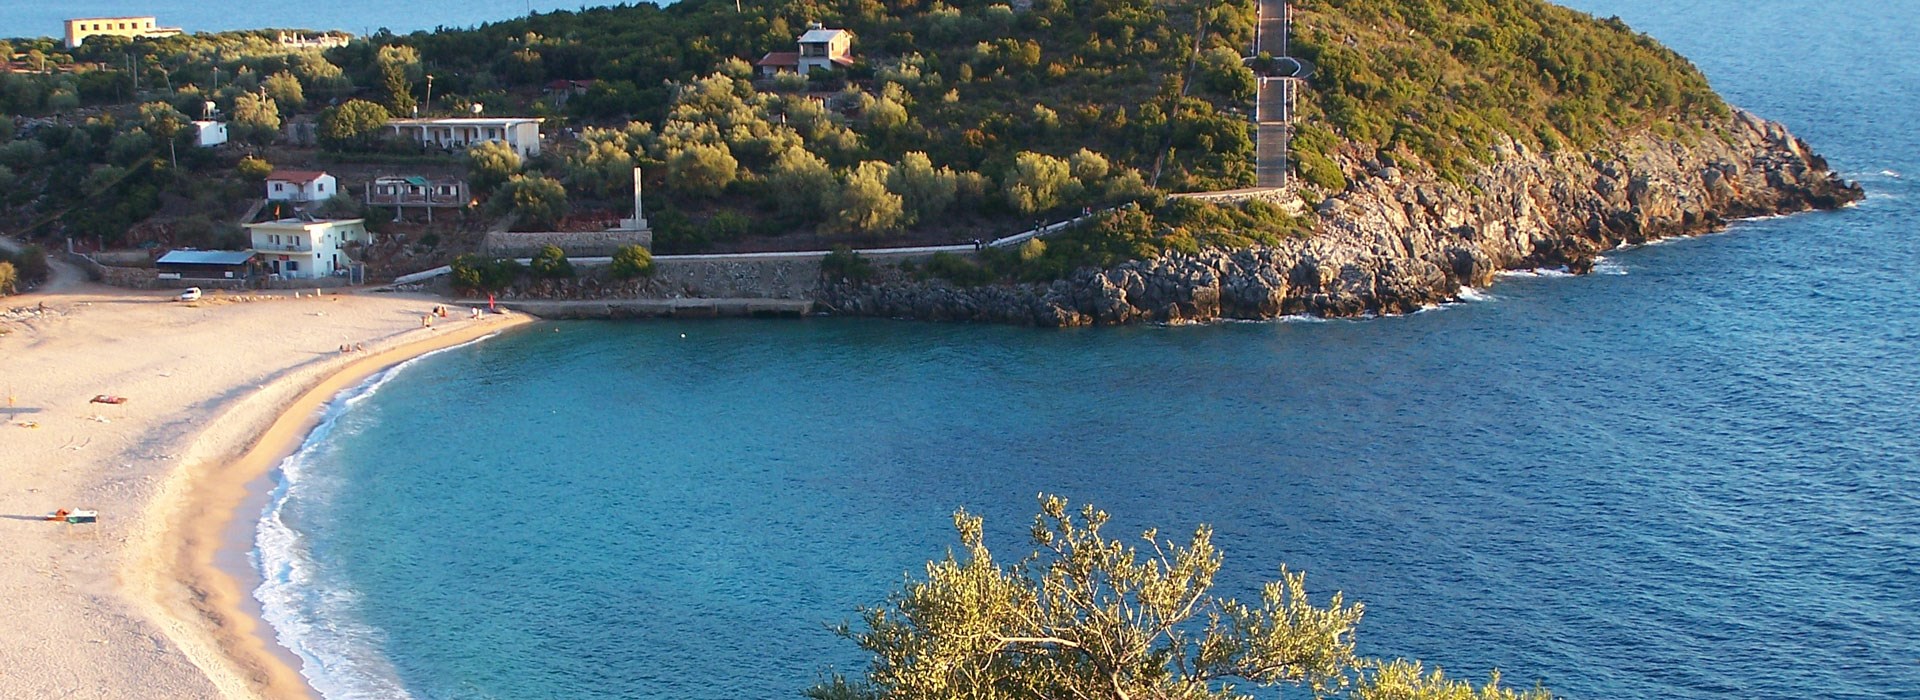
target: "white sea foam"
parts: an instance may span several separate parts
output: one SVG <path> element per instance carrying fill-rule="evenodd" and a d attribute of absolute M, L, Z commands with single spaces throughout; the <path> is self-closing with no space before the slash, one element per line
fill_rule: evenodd
<path fill-rule="evenodd" d="M 1497 298 L 1488 292 L 1474 287 L 1462 286 L 1457 294 L 1458 299 L 1464 302 L 1474 303 L 1494 301 Z"/>
<path fill-rule="evenodd" d="M 1903 179 L 1903 173 L 1889 169 L 1882 169 L 1879 174 L 1886 177 L 1894 179 Z"/>
<path fill-rule="evenodd" d="M 1565 267 L 1561 266 L 1552 268 L 1538 268 L 1518 270 L 1508 270 L 1499 272 L 1497 276 L 1508 277 L 1562 278 L 1576 276 Z"/>
<path fill-rule="evenodd" d="M 380 652 L 385 638 L 380 630 L 357 619 L 359 593 L 337 581 L 328 581 L 313 557 L 307 534 L 288 523 L 286 508 L 291 500 L 324 497 L 325 475 L 310 472 L 314 459 L 347 411 L 372 396 L 399 373 L 423 359 L 493 337 L 488 337 L 421 355 L 386 370 L 329 401 L 322 418 L 297 451 L 281 462 L 275 474 L 275 484 L 259 519 L 250 558 L 263 583 L 253 594 L 261 605 L 261 618 L 274 628 L 278 642 L 302 659 L 301 672 L 315 691 L 328 700 L 411 698 L 390 661 Z"/>
<path fill-rule="evenodd" d="M 1620 263 L 1604 256 L 1596 257 L 1593 273 L 1598 275 L 1621 276 L 1629 274 L 1627 268 Z"/>

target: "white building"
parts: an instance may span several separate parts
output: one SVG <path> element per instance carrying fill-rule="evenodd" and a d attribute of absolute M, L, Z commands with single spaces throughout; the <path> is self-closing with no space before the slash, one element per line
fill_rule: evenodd
<path fill-rule="evenodd" d="M 830 70 L 850 66 L 854 63 L 850 51 L 853 36 L 851 32 L 841 29 L 826 29 L 815 25 L 798 38 L 799 52 L 797 70 L 802 74 L 808 74 L 815 70 Z"/>
<path fill-rule="evenodd" d="M 196 145 L 202 148 L 209 148 L 228 143 L 228 127 L 226 123 L 208 120 L 198 120 L 191 123 L 195 126 Z"/>
<path fill-rule="evenodd" d="M 343 250 L 350 244 L 368 242 L 364 219 L 314 220 L 291 218 L 246 225 L 251 235 L 252 246 L 257 258 L 268 271 L 289 279 L 310 279 L 345 273 L 352 261 Z"/>
<path fill-rule="evenodd" d="M 388 127 L 394 134 L 417 141 L 423 145 L 448 150 L 463 150 L 471 146 L 486 142 L 501 142 L 510 146 L 524 158 L 536 156 L 541 152 L 540 129 L 543 118 L 442 118 L 396 119 L 389 122 Z"/>
<path fill-rule="evenodd" d="M 266 198 L 270 201 L 284 201 L 300 203 L 324 202 L 339 193 L 336 178 L 322 171 L 275 170 L 266 178 Z"/>
<path fill-rule="evenodd" d="M 93 36 L 117 36 L 129 38 L 154 38 L 180 35 L 184 32 L 181 28 L 158 26 L 154 16 L 135 16 L 129 17 L 79 18 L 66 20 L 64 24 L 66 47 L 76 48 L 82 45 L 86 38 Z"/>

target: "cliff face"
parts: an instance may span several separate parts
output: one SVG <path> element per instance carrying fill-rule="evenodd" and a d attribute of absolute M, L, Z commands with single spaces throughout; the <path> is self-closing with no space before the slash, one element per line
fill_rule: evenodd
<path fill-rule="evenodd" d="M 1485 287 L 1500 270 L 1563 266 L 1576 273 L 1590 270 L 1596 255 L 1619 245 L 1716 230 L 1732 219 L 1839 207 L 1864 196 L 1858 186 L 1841 180 L 1806 145 L 1781 126 L 1740 111 L 1720 133 L 1689 143 L 1646 134 L 1595 152 L 1542 154 L 1512 143 L 1464 189 L 1436 179 L 1412 177 L 1364 156 L 1347 165 L 1369 175 L 1317 207 L 1315 235 L 1272 247 L 1169 255 L 1098 271 L 1086 270 L 1054 283 L 958 288 L 939 280 L 915 281 L 891 271 L 864 285 L 830 284 L 819 291 L 820 308 L 839 314 L 1061 326 L 1272 318 L 1292 314 L 1343 316 L 1404 313 L 1456 297 L 1462 286 Z"/>

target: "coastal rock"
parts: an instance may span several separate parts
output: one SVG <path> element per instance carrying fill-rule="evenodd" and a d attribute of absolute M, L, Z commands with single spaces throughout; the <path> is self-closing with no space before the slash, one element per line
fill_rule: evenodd
<path fill-rule="evenodd" d="M 1782 126 L 1738 110 L 1715 134 L 1683 141 L 1644 134 L 1590 153 L 1539 153 L 1511 141 L 1496 149 L 1502 158 L 1468 179 L 1468 188 L 1367 158 L 1343 164 L 1350 173 L 1373 173 L 1317 204 L 1315 234 L 1269 247 L 1168 254 L 1103 270 L 1084 270 L 1052 283 L 957 287 L 941 280 L 922 280 L 886 270 L 867 284 L 824 284 L 815 298 L 821 308 L 840 314 L 1060 326 L 1201 322 L 1222 319 L 1267 319 L 1294 314 L 1340 317 L 1406 313 L 1457 297 L 1461 288 L 1487 286 L 1501 269 L 1553 268 L 1586 274 L 1601 253 L 1617 246 L 1716 230 L 1732 219 L 1835 208 L 1863 197 L 1859 186 L 1840 180 L 1811 149 Z"/>

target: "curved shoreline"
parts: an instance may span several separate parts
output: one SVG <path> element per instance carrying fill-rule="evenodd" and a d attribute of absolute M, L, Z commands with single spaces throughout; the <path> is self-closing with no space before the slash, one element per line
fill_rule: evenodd
<path fill-rule="evenodd" d="M 123 583 L 146 614 L 225 697 L 309 698 L 315 696 L 301 672 L 284 661 L 266 623 L 245 610 L 248 593 L 215 561 L 225 543 L 224 533 L 248 495 L 248 487 L 297 450 L 319 421 L 323 410 L 336 396 L 380 372 L 426 354 L 479 340 L 533 320 L 517 314 L 478 324 L 409 331 L 391 338 L 367 356 L 300 367 L 276 378 L 237 401 L 192 442 L 191 452 L 169 473 L 142 517 L 123 571 Z M 253 435 L 241 453 L 218 453 L 237 434 Z"/>

